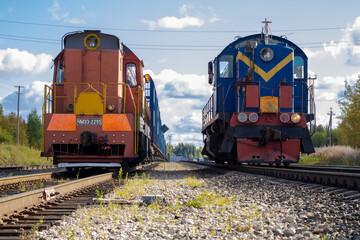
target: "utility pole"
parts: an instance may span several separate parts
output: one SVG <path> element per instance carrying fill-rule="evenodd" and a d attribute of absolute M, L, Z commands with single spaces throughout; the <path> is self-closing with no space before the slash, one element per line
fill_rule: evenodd
<path fill-rule="evenodd" d="M 20 89 L 24 87 L 22 86 L 14 86 L 18 88 L 18 94 L 17 92 L 18 96 L 17 111 L 17 145 L 19 145 L 19 117 L 20 101 Z"/>
<path fill-rule="evenodd" d="M 329 146 L 333 145 L 332 144 L 331 142 L 332 136 L 332 118 L 333 114 L 335 117 L 335 113 L 332 110 L 332 108 L 330 108 L 330 112 L 326 115 L 330 115 L 329 124 L 327 133 L 326 142 L 326 147 L 327 145 L 328 140 L 327 142 L 328 135 L 329 137 Z"/>

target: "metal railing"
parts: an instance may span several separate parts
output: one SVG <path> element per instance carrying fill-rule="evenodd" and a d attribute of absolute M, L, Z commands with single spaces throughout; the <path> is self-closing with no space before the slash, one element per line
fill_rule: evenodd
<path fill-rule="evenodd" d="M 280 90 L 280 86 L 291 86 L 294 88 L 301 89 L 298 95 L 294 95 L 294 90 L 292 96 L 292 100 L 294 104 L 292 104 L 292 112 L 305 113 L 315 114 L 314 92 L 313 83 L 309 82 L 309 88 L 307 82 L 279 82 L 276 86 L 272 88 L 268 88 L 264 86 L 261 86 L 261 82 L 256 81 L 232 81 L 229 85 L 226 91 L 226 93 L 224 96 L 224 88 L 222 84 L 219 84 L 216 89 L 207 102 L 204 107 L 202 111 L 202 127 L 206 126 L 213 118 L 217 114 L 215 113 L 221 112 L 225 113 L 225 107 L 226 101 L 228 97 L 231 92 L 231 88 L 235 85 L 235 106 L 234 111 L 240 112 L 244 110 L 246 95 L 246 89 L 244 92 L 243 88 L 249 85 L 255 85 L 259 86 L 259 98 L 261 95 L 260 93 L 262 89 L 271 92 L 269 96 L 277 96 Z M 307 104 L 305 106 L 304 93 L 305 88 L 308 92 Z M 218 104 L 222 104 L 222 108 L 220 112 Z M 239 100 L 242 99 L 242 106 L 239 105 Z M 312 127 L 310 123 L 310 130 Z M 295 106 L 295 101 L 296 103 L 296 109 Z M 311 111 L 306 111 L 309 109 Z"/>
<path fill-rule="evenodd" d="M 44 134 L 45 114 L 56 113 L 57 99 L 73 99 L 69 102 L 72 103 L 74 107 L 72 113 L 75 112 L 76 105 L 75 103 L 81 93 L 86 92 L 95 92 L 99 94 L 103 103 L 103 112 L 106 113 L 107 99 L 123 99 L 123 109 L 121 113 L 126 114 L 126 89 L 130 90 L 129 91 L 130 95 L 134 108 L 135 121 L 134 122 L 134 153 L 137 154 L 138 150 L 139 123 L 139 116 L 143 114 L 143 110 L 142 105 L 145 103 L 142 101 L 143 97 L 143 91 L 140 85 L 137 89 L 138 96 L 137 105 L 136 103 L 129 84 L 123 83 L 107 83 L 96 82 L 92 83 L 54 83 L 50 86 L 44 85 L 44 100 L 42 110 L 42 126 L 43 124 L 42 133 L 42 143 L 41 150 L 44 151 Z M 123 96 L 113 96 L 109 95 L 107 90 L 109 85 L 113 85 L 122 86 L 123 90 Z M 60 86 L 68 86 L 68 85 L 73 87 L 73 94 L 69 96 L 65 94 L 60 96 L 57 92 L 57 87 Z M 85 84 L 86 87 L 78 93 L 78 89 Z M 102 90 L 96 89 L 95 85 L 99 85 Z M 151 110 L 146 109 L 147 113 Z"/>

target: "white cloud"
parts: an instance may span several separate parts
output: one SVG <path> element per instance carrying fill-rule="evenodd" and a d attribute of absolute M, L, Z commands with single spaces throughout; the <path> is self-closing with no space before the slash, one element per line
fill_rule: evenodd
<path fill-rule="evenodd" d="M 72 24 L 77 25 L 82 25 L 86 24 L 86 21 L 82 19 L 74 17 L 70 17 L 70 14 L 65 7 L 61 7 L 58 0 L 55 0 L 50 8 L 48 8 L 48 10 L 51 14 L 54 20 L 63 21 L 63 22 Z M 82 7 L 80 8 L 83 10 L 84 10 Z"/>
<path fill-rule="evenodd" d="M 161 18 L 157 20 L 141 20 L 139 21 L 147 25 L 148 25 L 149 29 L 161 28 L 170 29 L 175 29 L 180 30 L 187 27 L 200 27 L 204 25 L 206 21 L 206 19 L 201 13 L 194 14 L 189 11 L 194 12 L 195 7 L 190 4 L 184 4 L 179 8 L 180 17 L 172 16 L 168 16 Z M 207 21 L 213 23 L 220 20 L 220 19 L 216 17 L 215 11 L 212 8 L 207 11 L 211 13 L 212 16 Z"/>
<path fill-rule="evenodd" d="M 26 51 L 20 51 L 17 49 L 11 49 L 9 48 L 5 50 L 0 50 L 0 75 L 5 74 L 3 73 L 10 74 L 18 74 L 35 73 L 39 73 L 43 72 L 48 69 L 50 65 L 52 60 L 52 56 L 48 54 L 41 54 L 35 55 Z"/>
<path fill-rule="evenodd" d="M 345 80 L 347 80 L 350 84 L 354 84 L 360 73 L 360 72 L 351 75 L 345 76 L 327 76 L 319 79 L 315 81 L 315 101 L 317 108 L 317 113 L 316 117 L 317 119 L 317 123 L 325 125 L 328 124 L 329 118 L 327 114 L 331 107 L 338 117 L 341 113 L 339 106 L 336 102 L 341 98 L 342 94 L 341 94 L 345 89 Z M 338 120 L 334 121 L 334 127 L 336 127 L 338 123 Z"/>
<path fill-rule="evenodd" d="M 181 15 L 187 15 L 189 10 L 190 9 L 194 9 L 194 6 L 189 4 L 183 4 L 180 8 L 180 9 L 179 11 Z"/>
<path fill-rule="evenodd" d="M 323 43 L 322 49 L 314 51 L 308 48 L 304 48 L 305 52 L 309 58 L 323 58 L 329 56 L 336 58 L 340 55 L 344 53 L 346 54 L 346 64 L 350 65 L 359 66 L 360 64 L 360 16 L 357 17 L 352 25 L 350 25 L 343 30 L 343 34 L 340 40 L 338 41 L 331 40 L 329 43 Z"/>
<path fill-rule="evenodd" d="M 170 129 L 168 133 L 166 133 L 167 136 L 172 135 L 172 145 L 181 142 L 193 143 L 197 146 L 203 145 L 201 130 L 202 109 L 212 92 L 212 88 L 207 82 L 207 76 L 203 75 L 189 74 L 182 74 L 170 69 L 164 69 L 157 75 L 150 70 L 143 71 L 151 75 L 155 83 L 158 95 L 162 120 Z"/>
<path fill-rule="evenodd" d="M 177 29 L 182 29 L 186 27 L 200 27 L 205 24 L 204 20 L 194 17 L 185 17 L 181 18 L 173 17 L 165 17 L 163 18 L 158 20 L 158 26 L 162 28 Z"/>
<path fill-rule="evenodd" d="M 43 102 L 44 89 L 44 85 L 51 85 L 51 83 L 42 81 L 35 81 L 30 85 L 26 86 L 25 97 L 25 98 L 28 103 L 39 104 Z"/>
<path fill-rule="evenodd" d="M 85 25 L 86 23 L 86 21 L 82 19 L 76 18 L 72 18 L 70 19 L 66 19 L 65 22 L 68 23 L 76 25 Z"/>
<path fill-rule="evenodd" d="M 209 96 L 211 93 L 211 87 L 207 83 L 207 75 L 188 74 L 184 74 L 178 73 L 173 70 L 169 69 L 163 69 L 158 76 L 153 74 L 152 73 L 153 79 L 156 79 L 156 83 L 158 91 L 161 91 L 164 96 L 165 93 L 167 97 L 181 98 L 186 97 L 198 97 Z"/>
<path fill-rule="evenodd" d="M 221 20 L 220 19 L 220 18 L 215 17 L 211 17 L 209 20 L 210 23 L 214 23 Z"/>
<path fill-rule="evenodd" d="M 169 29 L 177 29 L 179 30 L 188 27 L 200 27 L 205 24 L 204 20 L 194 17 L 185 17 L 181 18 L 175 17 L 165 17 L 156 21 L 142 20 L 140 21 L 146 24 L 150 29 L 154 29 L 157 27 Z"/>
<path fill-rule="evenodd" d="M 60 6 L 59 2 L 56 0 L 53 3 L 52 7 L 48 8 L 48 10 L 52 15 L 53 19 L 57 20 L 61 20 L 69 16 L 69 12 L 67 12 L 65 8 L 61 7 Z"/>

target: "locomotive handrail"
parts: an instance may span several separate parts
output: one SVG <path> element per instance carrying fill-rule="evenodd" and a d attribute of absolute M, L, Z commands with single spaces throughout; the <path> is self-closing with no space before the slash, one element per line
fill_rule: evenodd
<path fill-rule="evenodd" d="M 57 86 L 72 85 L 74 86 L 74 94 L 76 93 L 75 90 L 76 90 L 76 86 L 75 84 L 71 82 L 66 82 L 68 83 L 53 83 L 51 87 L 53 88 L 53 105 L 52 112 L 56 112 L 56 99 L 59 98 L 64 98 L 64 99 L 68 98 L 72 98 L 74 99 L 73 102 L 74 107 L 75 105 L 75 97 L 76 95 L 72 96 L 74 97 L 63 95 L 65 96 L 57 96 L 56 92 Z"/>
<path fill-rule="evenodd" d="M 123 99 L 123 113 L 126 113 L 126 108 L 125 110 L 126 102 L 126 88 L 128 88 L 130 93 L 131 98 L 134 108 L 135 114 L 134 129 L 135 127 L 134 146 L 134 153 L 137 154 L 138 150 L 138 143 L 137 143 L 139 132 L 139 121 L 138 117 L 140 114 L 140 102 L 142 105 L 143 101 L 139 99 L 142 97 L 143 91 L 141 87 L 138 88 L 139 95 L 137 105 L 136 103 L 129 84 L 123 83 L 103 83 L 99 82 L 89 83 L 76 83 L 69 82 L 65 83 L 53 83 L 49 86 L 45 85 L 44 88 L 44 101 L 42 109 L 42 121 L 43 127 L 45 122 L 45 114 L 50 113 L 56 113 L 56 99 L 61 98 L 65 99 L 68 98 L 73 98 L 74 112 L 76 106 L 75 102 L 81 93 L 86 92 L 90 89 L 94 92 L 98 93 L 102 99 L 104 110 L 105 113 L 106 109 L 106 104 L 107 98 L 114 98 Z M 114 96 L 107 96 L 107 89 L 108 85 L 119 85 L 123 86 L 124 93 L 124 97 Z M 66 85 L 72 85 L 74 89 L 74 93 L 73 96 L 66 96 L 68 95 L 59 96 L 57 93 L 57 86 L 63 86 Z M 102 93 L 95 88 L 93 84 L 97 84 L 103 87 Z M 44 130 L 42 127 L 42 152 L 44 149 Z M 87 87 L 78 94 L 79 86 L 84 85 Z M 51 93 L 53 95 L 51 98 Z"/>
<path fill-rule="evenodd" d="M 258 83 L 258 85 L 261 89 L 265 89 L 273 91 L 271 96 L 274 96 L 274 90 L 279 88 L 281 86 L 286 86 L 286 85 L 295 87 L 296 85 L 300 85 L 301 87 L 301 95 L 298 96 L 294 95 L 292 97 L 293 99 L 297 98 L 301 98 L 301 105 L 300 110 L 301 108 L 301 113 L 304 113 L 304 108 L 305 108 L 303 104 L 304 100 L 303 97 L 304 93 L 303 90 L 303 86 L 307 86 L 307 83 L 301 82 L 279 82 L 276 86 L 272 88 L 268 88 L 264 86 L 261 85 L 261 82 L 247 81 L 234 81 L 231 83 L 237 83 L 237 85 L 245 83 L 245 87 L 247 85 L 254 85 L 254 83 Z M 238 96 L 236 98 L 236 102 L 238 97 L 245 97 L 245 95 L 239 93 L 243 93 L 240 91 L 234 96 Z M 231 85 L 230 85 L 228 90 L 229 90 Z M 309 99 L 306 100 L 309 102 Z M 226 100 L 225 98 L 224 102 Z"/>
<path fill-rule="evenodd" d="M 203 124 L 203 128 L 208 122 L 212 121 L 211 120 L 214 116 L 214 96 L 215 90 L 214 92 L 210 97 L 203 109 L 202 112 L 203 118 L 202 120 Z M 219 91 L 220 91 L 220 97 L 222 97 L 224 94 L 224 89 L 222 84 L 219 84 L 216 88 L 216 92 Z M 217 102 L 215 103 L 217 108 L 218 110 Z M 210 115 L 208 114 L 211 113 Z M 219 90 L 220 88 L 221 90 Z M 222 93 L 221 91 L 222 90 Z"/>
<path fill-rule="evenodd" d="M 275 87 L 271 88 L 266 87 L 262 85 L 260 81 L 232 81 L 229 85 L 226 92 L 225 96 L 221 91 L 217 95 L 218 99 L 216 99 L 216 103 L 213 104 L 215 91 L 210 97 L 204 107 L 202 111 L 202 124 L 203 128 L 208 122 L 210 122 L 213 117 L 214 113 L 214 104 L 222 103 L 222 109 L 223 115 L 225 112 L 225 106 L 227 98 L 229 95 L 231 87 L 235 84 L 239 86 L 244 85 L 258 85 L 260 89 L 264 89 L 271 90 L 271 96 L 274 96 L 274 91 L 281 86 L 293 86 L 293 87 L 297 86 L 301 88 L 301 92 L 300 95 L 292 95 L 292 99 L 300 99 L 300 107 L 296 108 L 300 111 L 297 112 L 305 113 L 304 98 L 304 85 L 309 90 L 307 82 L 300 82 L 296 81 L 290 82 L 279 82 Z M 239 97 L 245 98 L 245 95 L 241 89 L 237 93 L 237 87 L 235 87 L 235 101 L 236 111 L 239 111 L 238 102 Z M 221 89 L 224 91 L 222 84 L 218 84 L 216 91 L 218 91 Z M 307 102 L 311 104 L 311 100 L 307 99 Z M 295 113 L 295 106 L 293 106 L 293 110 Z M 216 111 L 219 111 L 218 107 Z M 314 114 L 311 111 L 310 114 Z"/>

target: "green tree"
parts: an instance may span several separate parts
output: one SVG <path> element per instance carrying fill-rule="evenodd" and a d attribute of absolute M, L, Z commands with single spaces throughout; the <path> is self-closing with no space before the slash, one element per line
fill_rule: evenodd
<path fill-rule="evenodd" d="M 9 115 L 5 116 L 2 122 L 0 127 L 8 132 L 11 137 L 12 135 L 13 142 L 16 143 L 17 133 L 17 117 L 15 113 L 13 112 L 12 111 Z M 27 130 L 27 126 L 24 120 L 23 120 L 20 115 L 19 124 L 19 143 L 26 146 L 28 145 Z"/>
<path fill-rule="evenodd" d="M 41 140 L 41 126 L 42 128 L 41 118 L 37 113 L 36 109 L 35 108 L 29 113 L 27 121 L 27 133 L 28 141 L 31 147 L 38 149 L 40 148 Z"/>
<path fill-rule="evenodd" d="M 345 86 L 344 97 L 338 102 L 340 106 L 342 113 L 340 117 L 341 121 L 339 125 L 339 129 L 343 135 L 343 140 L 345 144 L 356 148 L 360 148 L 360 75 L 353 86 L 349 82 L 345 80 Z"/>
<path fill-rule="evenodd" d="M 326 127 L 325 127 L 321 124 L 316 127 L 316 131 L 314 135 L 311 137 L 314 147 L 320 147 L 325 146 L 326 131 Z"/>

